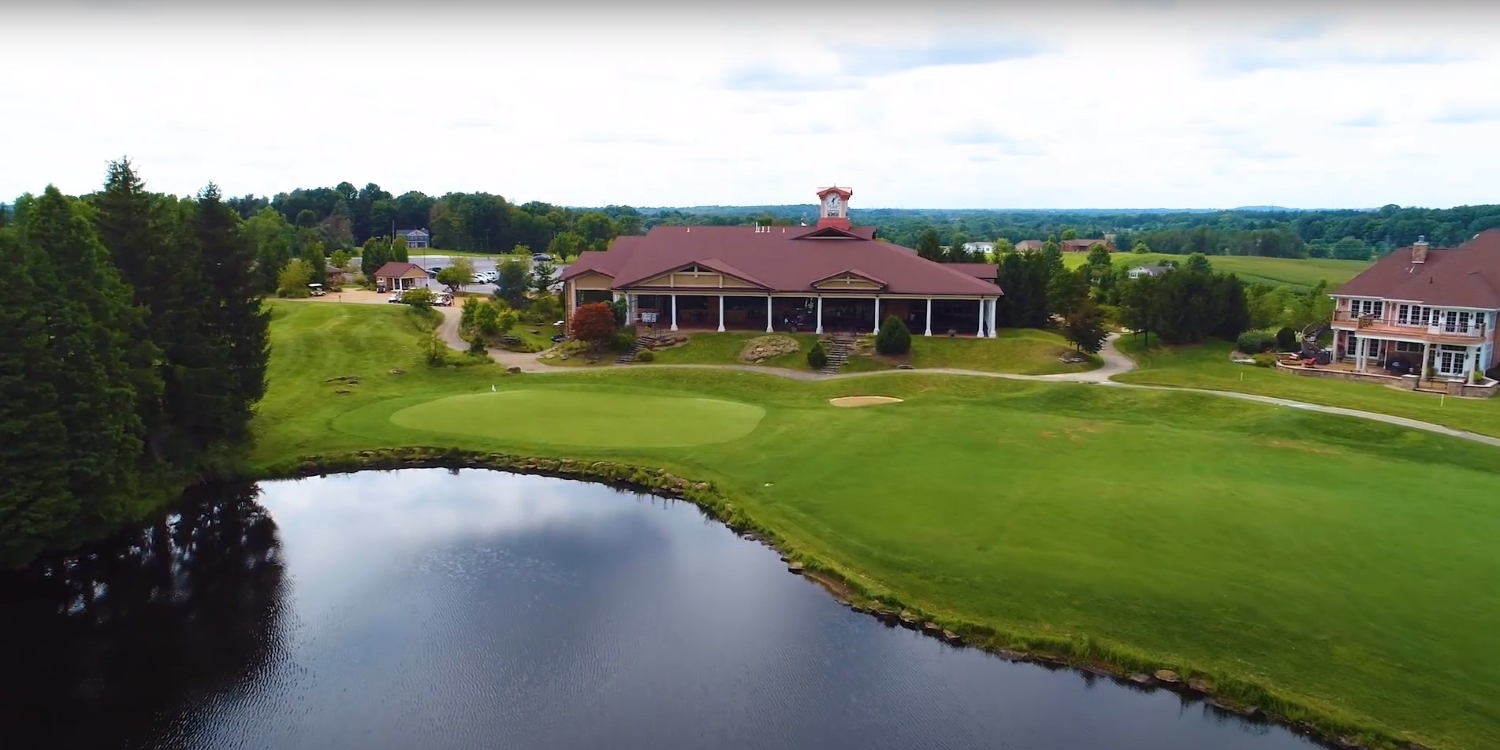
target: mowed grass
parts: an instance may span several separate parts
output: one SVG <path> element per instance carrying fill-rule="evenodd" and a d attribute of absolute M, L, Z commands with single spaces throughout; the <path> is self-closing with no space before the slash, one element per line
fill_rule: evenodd
<path fill-rule="evenodd" d="M 1331 288 L 1341 285 L 1371 265 L 1371 262 L 1327 259 L 1304 259 L 1249 256 L 1209 256 L 1209 261 L 1215 270 L 1235 274 L 1248 283 L 1262 283 L 1274 286 L 1284 285 L 1304 290 L 1315 286 L 1319 280 L 1326 280 Z M 1136 254 L 1128 253 L 1116 253 L 1114 260 L 1116 267 L 1132 268 L 1141 265 L 1150 265 L 1166 260 L 1185 261 L 1187 256 L 1156 253 Z M 1086 264 L 1087 253 L 1067 253 L 1063 258 L 1069 267 L 1076 268 Z"/>
<path fill-rule="evenodd" d="M 1500 654 L 1492 647 L 1500 625 L 1500 453 L 1490 447 L 1373 422 L 1269 407 L 1214 396 L 916 373 L 808 383 L 744 372 L 637 367 L 508 377 L 496 366 L 430 369 L 420 365 L 420 340 L 401 311 L 383 305 L 276 305 L 269 394 L 261 406 L 255 462 L 266 467 L 310 454 L 411 445 L 514 451 L 534 455 L 638 462 L 717 482 L 743 511 L 780 534 L 796 554 L 811 556 L 871 588 L 938 615 L 986 624 L 1017 637 L 1066 637 L 1263 686 L 1327 716 L 1386 730 L 1431 747 L 1473 750 L 1500 746 Z M 688 447 L 569 445 L 544 432 L 475 434 L 404 427 L 391 418 L 409 407 L 464 394 L 489 395 L 492 384 L 503 391 L 553 392 L 558 400 L 588 394 L 732 401 L 765 410 L 755 430 L 734 441 Z M 872 393 L 903 398 L 905 403 L 856 410 L 831 407 L 827 398 Z M 655 423 L 621 411 L 615 424 L 590 427 L 637 435 L 658 430 Z M 326 377 L 362 375 L 352 394 L 334 395 Z"/>
<path fill-rule="evenodd" d="M 1099 367 L 1103 362 L 1095 355 L 1087 363 L 1072 365 L 1058 361 L 1060 355 L 1073 349 L 1062 336 L 1052 331 L 1001 328 L 994 339 L 913 336 L 909 362 L 915 368 L 952 368 L 1016 374 L 1035 375 L 1085 371 Z"/>
<path fill-rule="evenodd" d="M 749 435 L 765 415 L 764 408 L 727 400 L 592 390 L 585 392 L 519 389 L 496 392 L 450 396 L 406 407 L 391 415 L 391 421 L 398 426 L 419 430 L 567 446 L 646 447 L 679 447 L 731 441 Z M 650 430 L 637 429 L 642 424 L 652 425 Z"/>
<path fill-rule="evenodd" d="M 1153 344 L 1148 347 L 1140 338 L 1126 334 L 1117 341 L 1117 347 L 1137 362 L 1138 369 L 1113 377 L 1120 382 L 1242 392 L 1387 414 L 1434 423 L 1487 435 L 1500 436 L 1500 398 L 1467 399 L 1412 392 L 1373 383 L 1362 383 L 1298 375 L 1278 370 L 1237 364 L 1230 361 L 1233 344 L 1214 340 L 1202 344 L 1176 347 Z"/>

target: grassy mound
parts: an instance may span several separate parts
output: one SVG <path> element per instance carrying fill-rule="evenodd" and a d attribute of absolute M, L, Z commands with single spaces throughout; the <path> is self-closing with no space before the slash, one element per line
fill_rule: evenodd
<path fill-rule="evenodd" d="M 448 396 L 407 407 L 390 415 L 391 422 L 400 427 L 431 432 L 565 446 L 629 447 L 679 447 L 724 442 L 744 437 L 754 430 L 766 413 L 762 408 L 738 402 L 714 399 L 592 391 L 545 390 L 537 389 Z"/>
<path fill-rule="evenodd" d="M 257 465 L 283 465 L 302 455 L 405 446 L 450 447 L 651 466 L 714 482 L 742 513 L 776 532 L 799 559 L 814 559 L 867 589 L 936 616 L 987 626 L 1019 643 L 1072 643 L 1080 649 L 1205 673 L 1226 687 L 1252 685 L 1302 709 L 1292 717 L 1388 731 L 1435 748 L 1500 747 L 1500 658 L 1491 647 L 1500 619 L 1492 582 L 1500 579 L 1500 456 L 1494 448 L 1383 424 L 1202 395 L 914 373 L 809 383 L 745 372 L 628 368 L 505 377 L 497 366 L 429 369 L 420 363 L 419 335 L 384 305 L 276 304 L 269 394 L 260 409 Z M 694 399 L 735 402 L 765 411 L 753 429 L 737 439 L 686 447 L 654 445 L 655 423 L 587 429 L 563 424 L 592 418 L 586 409 L 560 414 L 559 405 L 586 394 L 600 394 L 607 409 L 647 396 L 664 400 L 654 417 Z M 403 426 L 402 410 L 469 393 L 440 419 L 444 433 Z M 829 409 L 827 399 L 871 393 L 905 399 L 897 408 Z M 340 375 L 361 378 L 351 393 L 335 396 L 323 381 Z M 468 422 L 527 423 L 466 433 L 454 427 Z M 551 394 L 552 407 L 523 411 L 520 405 Z M 492 418 L 473 417 L 485 398 L 498 405 Z M 490 385 L 522 395 L 496 398 Z"/>

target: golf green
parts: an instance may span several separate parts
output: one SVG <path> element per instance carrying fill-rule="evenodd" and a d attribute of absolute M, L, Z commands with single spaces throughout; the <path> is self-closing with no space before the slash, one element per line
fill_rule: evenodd
<path fill-rule="evenodd" d="M 558 445 L 611 447 L 679 447 L 728 442 L 750 435 L 766 414 L 763 408 L 739 402 L 705 398 L 539 389 L 508 391 L 452 396 L 429 401 L 397 411 L 390 418 L 395 425 L 419 430 Z"/>

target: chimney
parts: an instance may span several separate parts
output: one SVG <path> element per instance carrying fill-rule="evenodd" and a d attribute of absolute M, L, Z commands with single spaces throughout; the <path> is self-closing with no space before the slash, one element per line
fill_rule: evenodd
<path fill-rule="evenodd" d="M 1411 261 L 1414 264 L 1424 264 L 1427 256 L 1428 246 L 1424 236 L 1420 236 L 1417 242 L 1412 246 Z"/>

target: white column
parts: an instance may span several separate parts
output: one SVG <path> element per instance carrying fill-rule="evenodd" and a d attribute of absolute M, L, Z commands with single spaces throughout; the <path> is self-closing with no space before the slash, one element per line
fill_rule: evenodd
<path fill-rule="evenodd" d="M 996 325 L 998 298 L 993 298 L 989 300 L 989 313 L 988 317 L 989 335 L 990 338 L 997 338 Z"/>
<path fill-rule="evenodd" d="M 986 310 L 987 306 L 984 299 L 980 298 L 979 303 L 980 309 L 978 330 L 976 336 L 981 337 L 985 337 L 985 326 Z"/>
<path fill-rule="evenodd" d="M 725 332 L 724 319 L 724 295 L 718 295 L 719 305 L 719 315 L 718 332 Z"/>
<path fill-rule="evenodd" d="M 875 298 L 874 314 L 875 322 L 873 333 L 878 335 L 881 321 L 880 316 L 880 299 L 877 295 Z"/>
<path fill-rule="evenodd" d="M 1476 367 L 1476 360 L 1477 354 L 1476 347 L 1466 347 L 1464 359 L 1464 367 L 1462 373 L 1463 380 L 1467 383 L 1471 381 L 1473 372 Z"/>
<path fill-rule="evenodd" d="M 820 295 L 816 299 L 816 323 L 815 334 L 820 335 L 823 333 L 822 320 L 821 322 L 822 308 L 822 299 Z"/>
<path fill-rule="evenodd" d="M 928 297 L 926 304 L 926 318 L 924 336 L 930 337 L 932 334 L 931 322 L 932 324 L 932 299 Z"/>
<path fill-rule="evenodd" d="M 671 294 L 671 318 L 670 331 L 678 331 L 676 294 Z"/>
<path fill-rule="evenodd" d="M 1423 344 L 1423 354 L 1421 366 L 1418 372 L 1419 380 L 1427 377 L 1428 368 L 1431 367 L 1431 343 L 1428 342 Z"/>
<path fill-rule="evenodd" d="M 1368 347 L 1368 337 L 1356 336 L 1356 372 L 1365 372 L 1365 359 L 1367 355 Z"/>
<path fill-rule="evenodd" d="M 767 314 L 766 333 L 773 333 L 772 312 L 772 298 L 769 294 L 766 299 L 767 307 L 766 305 Z"/>

